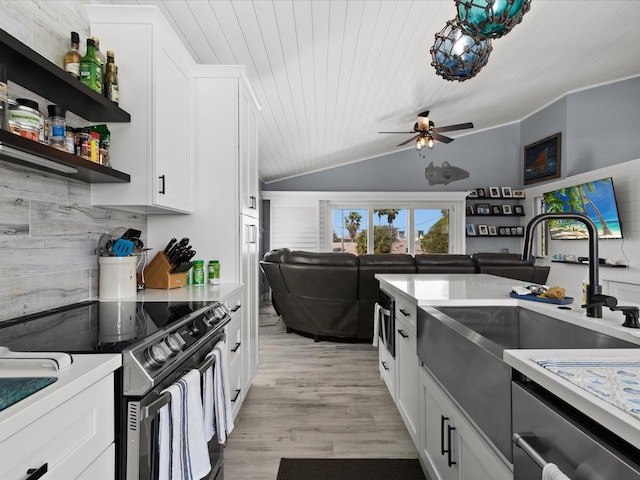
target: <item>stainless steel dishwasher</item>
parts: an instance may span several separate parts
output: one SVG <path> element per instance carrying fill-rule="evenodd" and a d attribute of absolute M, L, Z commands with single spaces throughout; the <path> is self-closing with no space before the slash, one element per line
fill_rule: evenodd
<path fill-rule="evenodd" d="M 593 421 L 580 412 L 532 382 L 513 381 L 512 385 L 514 445 L 513 454 L 514 480 L 540 480 L 542 469 L 545 463 L 554 463 L 567 476 L 572 480 L 640 480 L 640 450 Z"/>

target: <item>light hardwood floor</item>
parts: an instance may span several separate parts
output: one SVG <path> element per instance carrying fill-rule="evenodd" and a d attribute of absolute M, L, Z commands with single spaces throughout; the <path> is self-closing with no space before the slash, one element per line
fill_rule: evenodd
<path fill-rule="evenodd" d="M 375 457 L 398 458 L 417 458 L 418 454 L 398 412 L 379 374 L 377 349 L 366 343 L 352 344 L 321 341 L 317 342 L 293 333 L 287 334 L 284 325 L 270 308 L 262 308 L 260 320 L 260 366 L 254 382 L 235 422 L 235 429 L 230 436 L 225 452 L 224 478 L 232 480 L 276 480 L 280 457 L 353 458 Z"/>

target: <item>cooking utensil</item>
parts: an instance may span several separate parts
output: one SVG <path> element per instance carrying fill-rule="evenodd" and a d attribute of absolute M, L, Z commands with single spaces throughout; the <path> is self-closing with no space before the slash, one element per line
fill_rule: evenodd
<path fill-rule="evenodd" d="M 112 251 L 116 257 L 121 257 L 128 256 L 132 253 L 134 246 L 134 242 L 122 238 L 118 238 L 115 242 L 112 248 Z"/>

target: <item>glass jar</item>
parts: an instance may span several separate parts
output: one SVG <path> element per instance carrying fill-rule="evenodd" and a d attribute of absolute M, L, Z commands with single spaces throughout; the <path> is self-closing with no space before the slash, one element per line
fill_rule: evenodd
<path fill-rule="evenodd" d="M 192 280 L 194 286 L 203 286 L 205 282 L 204 281 L 204 260 L 196 260 L 194 264 L 193 271 L 193 276 Z"/>
<path fill-rule="evenodd" d="M 49 145 L 55 148 L 66 151 L 66 109 L 58 105 L 48 105 L 48 139 Z"/>
<path fill-rule="evenodd" d="M 65 148 L 66 152 L 71 154 L 75 154 L 75 137 L 76 129 L 70 126 L 66 126 L 65 133 Z"/>
<path fill-rule="evenodd" d="M 77 128 L 75 135 L 75 151 L 77 155 L 87 160 L 91 160 L 90 153 L 90 147 L 91 133 L 89 129 L 85 128 Z"/>

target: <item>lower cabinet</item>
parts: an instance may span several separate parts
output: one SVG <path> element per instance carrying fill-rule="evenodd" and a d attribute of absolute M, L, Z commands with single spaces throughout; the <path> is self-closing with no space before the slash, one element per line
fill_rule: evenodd
<path fill-rule="evenodd" d="M 23 429 L 0 443 L 0 477 L 4 480 L 22 480 L 30 478 L 40 478 L 27 473 L 30 470 L 47 469 L 44 478 L 53 480 L 92 479 L 107 479 L 112 480 L 115 476 L 114 439 L 114 375 L 110 374 L 77 395 L 47 413 Z M 105 470 L 94 476 L 96 468 Z"/>
<path fill-rule="evenodd" d="M 395 403 L 396 399 L 396 370 L 395 359 L 387 349 L 383 342 L 381 340 L 379 343 L 379 363 L 378 363 L 380 375 L 382 379 L 385 383 L 390 394 Z"/>
<path fill-rule="evenodd" d="M 429 472 L 435 480 L 513 480 L 512 471 L 496 454 L 432 377 L 424 367 L 418 369 L 419 383 L 419 454 Z"/>
<path fill-rule="evenodd" d="M 223 300 L 231 312 L 232 320 L 225 326 L 228 367 L 228 373 L 232 407 L 234 420 L 237 416 L 246 394 L 247 386 L 246 370 L 245 365 L 247 353 L 251 346 L 247 344 L 246 338 L 247 338 L 246 332 L 248 328 L 243 306 L 243 297 L 244 287 Z M 249 379 L 248 383 L 250 384 L 252 379 Z"/>

